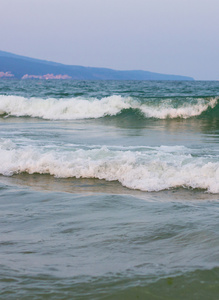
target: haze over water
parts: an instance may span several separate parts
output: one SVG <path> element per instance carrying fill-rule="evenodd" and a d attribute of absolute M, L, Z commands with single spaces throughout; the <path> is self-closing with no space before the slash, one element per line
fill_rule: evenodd
<path fill-rule="evenodd" d="M 219 205 L 219 82 L 213 82 L 87 81 L 38 81 L 0 80 L 0 87 L 0 237 L 0 279 L 0 299 L 186 299 L 217 299 L 219 292 Z"/>

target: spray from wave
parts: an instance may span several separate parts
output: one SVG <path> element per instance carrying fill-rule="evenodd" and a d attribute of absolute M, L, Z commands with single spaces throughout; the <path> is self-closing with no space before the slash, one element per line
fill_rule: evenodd
<path fill-rule="evenodd" d="M 115 95 L 113 96 L 107 97 L 100 99 L 92 98 L 88 99 L 74 98 L 63 98 L 59 99 L 51 98 L 46 99 L 36 98 L 27 98 L 16 96 L 0 96 L 0 115 L 23 117 L 25 116 L 34 117 L 52 120 L 69 120 L 95 118 L 99 118 L 107 116 L 114 116 L 118 115 L 125 110 L 138 110 L 146 118 L 155 118 L 159 119 L 174 118 L 184 118 L 184 119 L 198 116 L 210 109 L 215 108 L 218 103 L 218 97 L 209 99 L 199 98 L 192 102 L 190 101 L 178 101 L 177 105 L 170 99 L 164 99 L 159 101 L 141 102 L 130 97 L 127 98 Z"/>

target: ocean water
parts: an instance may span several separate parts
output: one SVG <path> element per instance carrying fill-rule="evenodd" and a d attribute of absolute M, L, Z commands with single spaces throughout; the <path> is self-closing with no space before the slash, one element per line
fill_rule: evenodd
<path fill-rule="evenodd" d="M 219 82 L 123 81 L 38 81 L 0 80 L 0 299 L 193 299 L 219 299 Z"/>

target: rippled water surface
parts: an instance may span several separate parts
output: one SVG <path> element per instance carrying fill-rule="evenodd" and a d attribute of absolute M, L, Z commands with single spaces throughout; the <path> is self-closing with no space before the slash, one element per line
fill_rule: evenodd
<path fill-rule="evenodd" d="M 0 299 L 7 299 L 218 299 L 219 291 L 219 137 L 219 82 L 200 82 L 70 81 L 26 81 L 0 80 Z"/>

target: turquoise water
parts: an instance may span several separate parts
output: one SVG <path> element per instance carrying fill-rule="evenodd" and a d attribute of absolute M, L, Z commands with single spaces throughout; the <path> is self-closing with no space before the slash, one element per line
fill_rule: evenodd
<path fill-rule="evenodd" d="M 0 80 L 0 287 L 0 299 L 197 299 L 218 299 L 219 291 L 219 150 L 219 82 L 84 81 L 24 81 Z"/>

